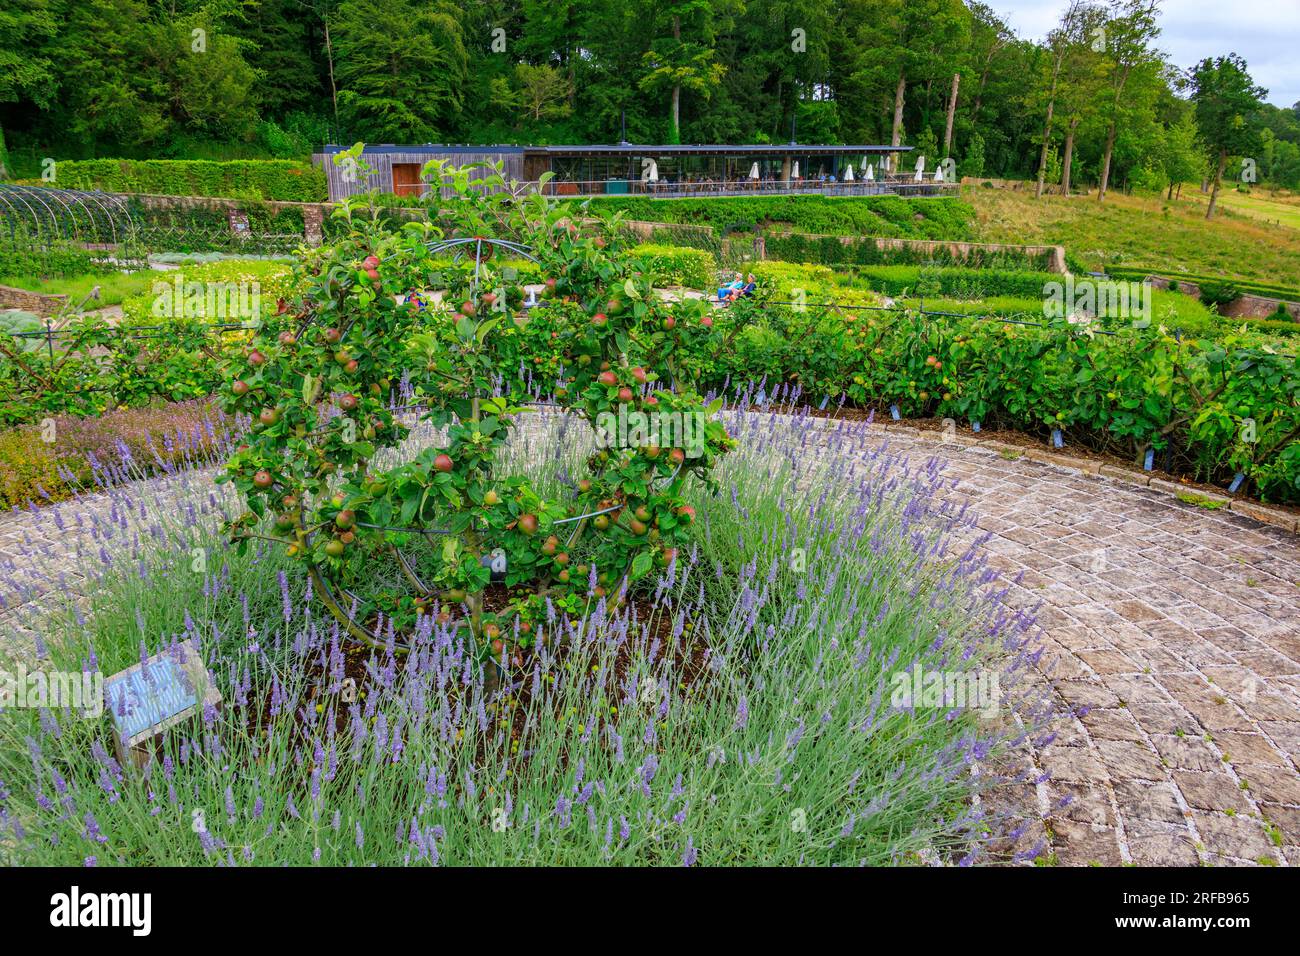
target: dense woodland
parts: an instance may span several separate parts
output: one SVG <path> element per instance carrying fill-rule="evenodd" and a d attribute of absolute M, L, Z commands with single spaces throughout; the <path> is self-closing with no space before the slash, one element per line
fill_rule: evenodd
<path fill-rule="evenodd" d="M 786 142 L 793 135 L 801 142 L 906 143 L 931 156 L 952 156 L 961 175 L 1036 177 L 1046 184 L 1156 189 L 1212 178 L 1221 164 L 1227 179 L 1240 178 L 1240 158 L 1250 157 L 1257 181 L 1300 187 L 1300 104 L 1285 110 L 1263 103 L 1243 61 L 1229 53 L 1201 64 L 1171 64 L 1160 51 L 1158 0 L 1075 2 L 1041 44 L 1018 38 L 989 5 L 957 0 L 366 0 L 6 0 L 0 11 L 0 121 L 11 175 L 37 176 L 41 157 L 301 157 L 324 141 L 527 143 L 594 142 Z"/>

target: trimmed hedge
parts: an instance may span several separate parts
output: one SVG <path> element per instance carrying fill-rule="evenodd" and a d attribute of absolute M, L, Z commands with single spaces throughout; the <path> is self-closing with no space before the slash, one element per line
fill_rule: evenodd
<path fill-rule="evenodd" d="M 953 240 L 971 239 L 973 232 L 974 209 L 967 203 L 950 198 L 908 198 L 896 196 L 840 197 L 812 196 L 779 196 L 658 199 L 643 197 L 599 197 L 588 200 L 590 210 L 612 214 L 618 210 L 632 220 L 712 226 L 719 236 L 733 232 L 767 228 L 778 224 L 796 231 L 817 234 Z"/>
<path fill-rule="evenodd" d="M 880 248 L 869 238 L 845 242 L 835 235 L 808 235 L 796 234 L 770 235 L 765 242 L 768 257 L 785 261 L 835 265 L 918 265 L 935 264 L 987 269 L 1043 271 L 1048 263 L 1050 252 L 1035 255 L 973 248 L 963 257 L 945 249 L 927 250 L 908 248 Z"/>
<path fill-rule="evenodd" d="M 707 289 L 714 284 L 716 276 L 716 261 L 710 253 L 702 250 L 683 247 L 648 243 L 635 246 L 630 253 L 632 257 L 641 260 L 648 270 L 656 274 L 662 284 L 686 286 L 697 289 Z"/>
<path fill-rule="evenodd" d="M 1061 282 L 1062 276 L 1052 273 L 1016 270 L 944 268 L 924 268 L 916 266 L 859 266 L 843 270 L 853 279 L 862 281 L 873 290 L 895 297 L 917 293 L 919 288 L 932 298 L 940 296 L 963 299 L 982 299 L 998 296 L 1042 300 L 1046 283 Z"/>
<path fill-rule="evenodd" d="M 60 188 L 102 190 L 111 192 L 232 198 L 244 198 L 315 203 L 328 201 L 325 172 L 311 164 L 287 160 L 239 160 L 233 161 L 96 159 L 59 161 L 56 167 L 57 181 L 53 184 Z"/>

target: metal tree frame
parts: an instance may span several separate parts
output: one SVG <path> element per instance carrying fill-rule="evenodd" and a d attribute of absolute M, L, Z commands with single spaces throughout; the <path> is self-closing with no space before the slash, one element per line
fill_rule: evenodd
<path fill-rule="evenodd" d="M 435 255 L 454 250 L 453 261 L 459 262 L 472 245 L 474 258 L 474 271 L 470 287 L 470 296 L 477 294 L 482 273 L 484 246 L 504 248 L 540 266 L 539 261 L 525 245 L 512 241 L 488 237 L 477 236 L 425 243 L 426 250 Z M 381 646 L 385 643 L 382 637 L 356 619 L 355 610 L 366 602 L 347 588 L 339 587 L 336 592 L 326 577 L 313 567 L 311 577 L 325 604 L 343 625 L 374 646 Z M 388 548 L 406 580 L 424 596 L 433 591 L 420 579 L 413 564 L 396 543 L 388 542 Z M 555 520 L 554 525 L 574 524 L 574 528 L 567 540 L 566 547 L 573 546 L 586 520 L 618 511 L 622 506 L 618 504 L 596 511 Z M 443 535 L 456 533 L 448 529 L 417 527 L 396 527 L 357 522 L 357 527 L 382 533 L 392 532 L 425 535 Z M 683 461 L 659 487 L 666 487 L 679 477 L 684 467 Z M 351 603 L 350 613 L 344 613 L 340 595 Z"/>

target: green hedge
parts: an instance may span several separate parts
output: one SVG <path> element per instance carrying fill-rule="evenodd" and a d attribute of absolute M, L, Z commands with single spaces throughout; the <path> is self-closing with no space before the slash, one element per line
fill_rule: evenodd
<path fill-rule="evenodd" d="M 904 238 L 960 240 L 972 238 L 974 211 L 969 204 L 953 198 L 907 198 L 895 196 L 857 197 L 813 196 L 782 196 L 657 199 L 642 197 L 598 197 L 587 201 L 593 211 L 612 213 L 620 210 L 628 220 L 713 226 L 718 235 L 780 225 L 798 232 L 832 235 L 863 235 Z"/>
<path fill-rule="evenodd" d="M 1019 270 L 944 268 L 926 268 L 915 266 L 855 266 L 842 270 L 852 279 L 866 284 L 870 289 L 895 297 L 923 292 L 930 297 L 942 296 L 963 299 L 982 299 L 997 296 L 1042 300 L 1047 282 L 1061 282 L 1062 276 L 1053 273 Z"/>
<path fill-rule="evenodd" d="M 768 257 L 790 262 L 805 262 L 832 265 L 918 265 L 935 264 L 959 266 L 970 268 L 1038 271 L 1046 268 L 1050 255 L 1049 251 L 1036 255 L 1005 251 L 995 251 L 974 247 L 963 257 L 943 248 L 928 250 L 912 248 L 880 248 L 870 239 L 844 241 L 834 235 L 807 235 L 795 233 L 769 236 L 765 242 Z"/>
<path fill-rule="evenodd" d="M 62 239 L 29 232 L 20 227 L 11 234 L 7 229 L 0 230 L 0 279 L 7 277 L 36 277 L 45 279 L 66 278 L 103 273 L 110 268 L 84 248 Z"/>
<path fill-rule="evenodd" d="M 222 162 L 203 160 L 152 160 L 97 159 L 93 160 L 65 160 L 57 163 L 55 185 L 61 188 L 101 190 L 115 192 L 235 198 L 249 197 L 270 200 L 304 202 L 326 202 L 328 195 L 324 171 L 311 164 L 287 160 L 241 160 Z"/>
<path fill-rule="evenodd" d="M 714 284 L 716 276 L 716 263 L 714 257 L 706 251 L 683 247 L 647 243 L 635 246 L 630 253 L 633 258 L 640 259 L 647 268 L 658 276 L 661 284 L 686 286 L 697 289 L 707 289 Z"/>

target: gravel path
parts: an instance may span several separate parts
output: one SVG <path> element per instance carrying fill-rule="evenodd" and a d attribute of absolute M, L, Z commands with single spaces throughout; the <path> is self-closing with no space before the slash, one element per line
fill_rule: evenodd
<path fill-rule="evenodd" d="M 1207 509 L 1158 491 L 1021 458 L 1009 459 L 997 449 L 935 440 L 939 434 L 857 424 L 851 437 L 827 425 L 828 453 L 859 453 L 865 444 L 884 443 L 916 462 L 938 457 L 952 483 L 946 494 L 976 510 L 992 565 L 1012 580 L 1007 602 L 1036 610 L 1047 648 L 1038 665 L 1064 705 L 1076 713 L 1050 744 L 1023 756 L 1041 772 L 1004 798 L 1029 810 L 1037 822 L 1021 836 L 1022 849 L 1045 839 L 1050 861 L 1065 865 L 1137 863 L 1151 865 L 1246 864 L 1300 865 L 1300 536 L 1229 511 Z M 74 598 L 84 581 L 77 568 L 128 527 L 123 507 L 102 496 L 31 512 L 0 514 L 0 637 L 10 649 L 31 645 L 40 605 Z M 224 499 L 204 472 L 137 484 L 127 497 L 212 514 Z"/>

